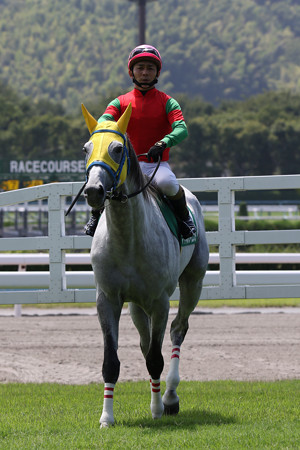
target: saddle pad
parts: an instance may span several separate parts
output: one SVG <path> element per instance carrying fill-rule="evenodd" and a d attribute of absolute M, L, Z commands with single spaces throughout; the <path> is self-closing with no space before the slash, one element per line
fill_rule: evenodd
<path fill-rule="evenodd" d="M 175 215 L 173 211 L 167 202 L 163 197 L 157 197 L 156 200 L 159 207 L 171 231 L 178 240 L 181 247 L 195 244 L 197 239 L 197 234 L 187 239 L 183 239 L 181 235 L 180 235 L 178 223 Z M 197 228 L 194 216 L 190 208 L 188 208 L 193 221 L 197 230 Z"/>

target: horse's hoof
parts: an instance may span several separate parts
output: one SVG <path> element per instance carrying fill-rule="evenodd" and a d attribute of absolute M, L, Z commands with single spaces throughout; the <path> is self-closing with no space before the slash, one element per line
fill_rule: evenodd
<path fill-rule="evenodd" d="M 168 405 L 164 404 L 164 415 L 177 415 L 179 412 L 179 400 L 178 402 L 172 405 Z"/>
<path fill-rule="evenodd" d="M 164 413 L 164 406 L 162 402 L 157 405 L 151 405 L 151 411 L 153 420 L 154 419 L 160 419 Z"/>
<path fill-rule="evenodd" d="M 100 422 L 100 428 L 108 428 L 112 426 L 114 426 L 114 419 L 113 415 L 111 415 L 105 412 L 103 412 L 100 418 L 99 424 Z"/>
<path fill-rule="evenodd" d="M 108 428 L 114 426 L 114 423 L 102 422 L 104 423 L 100 423 L 100 429 L 104 428 Z"/>
<path fill-rule="evenodd" d="M 177 394 L 175 389 L 167 389 L 163 397 L 164 411 L 164 415 L 177 415 L 179 412 L 179 397 Z"/>

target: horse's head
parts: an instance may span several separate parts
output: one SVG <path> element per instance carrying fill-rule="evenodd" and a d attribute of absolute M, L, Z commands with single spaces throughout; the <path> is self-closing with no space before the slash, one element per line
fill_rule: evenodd
<path fill-rule="evenodd" d="M 131 103 L 117 122 L 109 121 L 104 121 L 100 123 L 88 112 L 86 108 L 82 104 L 82 112 L 91 135 L 89 140 L 84 146 L 84 150 L 86 154 L 86 172 L 88 180 L 84 192 L 84 194 L 89 204 L 92 208 L 99 209 L 103 204 L 108 191 L 114 190 L 123 184 L 126 179 L 129 169 L 130 162 L 128 153 L 127 140 L 125 135 L 131 114 Z"/>

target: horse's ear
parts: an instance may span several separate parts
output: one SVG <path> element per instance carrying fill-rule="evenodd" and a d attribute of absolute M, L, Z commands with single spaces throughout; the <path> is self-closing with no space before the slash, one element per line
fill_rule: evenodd
<path fill-rule="evenodd" d="M 84 105 L 85 104 L 81 104 L 82 112 L 83 115 L 88 128 L 90 133 L 92 133 L 95 129 L 98 124 L 97 120 L 90 114 Z"/>
<path fill-rule="evenodd" d="M 123 134 L 125 134 L 127 129 L 130 118 L 131 117 L 132 109 L 131 103 L 130 102 L 125 111 L 118 121 L 117 123 L 118 127 Z"/>

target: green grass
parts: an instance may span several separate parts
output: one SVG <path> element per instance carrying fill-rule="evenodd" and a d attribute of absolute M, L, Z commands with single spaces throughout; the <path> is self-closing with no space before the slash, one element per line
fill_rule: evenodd
<path fill-rule="evenodd" d="M 198 303 L 198 307 L 205 308 L 234 307 L 247 308 L 270 307 L 300 307 L 300 297 L 298 298 L 291 298 L 255 299 L 245 299 L 213 300 L 200 300 Z"/>
<path fill-rule="evenodd" d="M 277 298 L 273 299 L 240 299 L 218 300 L 200 300 L 197 307 L 204 308 L 237 307 L 242 308 L 275 307 L 300 307 L 300 298 Z M 59 303 L 37 304 L 31 304 L 23 305 L 24 308 L 42 308 L 40 309 L 49 308 L 84 308 L 95 307 L 97 303 L 93 302 L 94 303 Z M 178 307 L 178 301 L 170 301 L 170 307 Z M 13 308 L 13 305 L 0 305 L 0 308 Z"/>
<path fill-rule="evenodd" d="M 0 413 L 0 449 L 7 449 L 137 449 L 180 449 L 186 448 L 209 449 L 299 449 L 300 437 L 300 380 L 271 382 L 239 382 L 227 381 L 205 382 L 181 382 L 178 391 L 181 401 L 181 410 L 177 417 L 164 417 L 160 420 L 152 420 L 149 408 L 150 398 L 149 382 L 134 382 L 118 383 L 115 390 L 115 403 L 114 407 L 116 426 L 109 429 L 100 430 L 98 423 L 102 405 L 103 385 L 76 386 L 51 384 L 12 384 L 0 385 L 1 408 Z"/>

